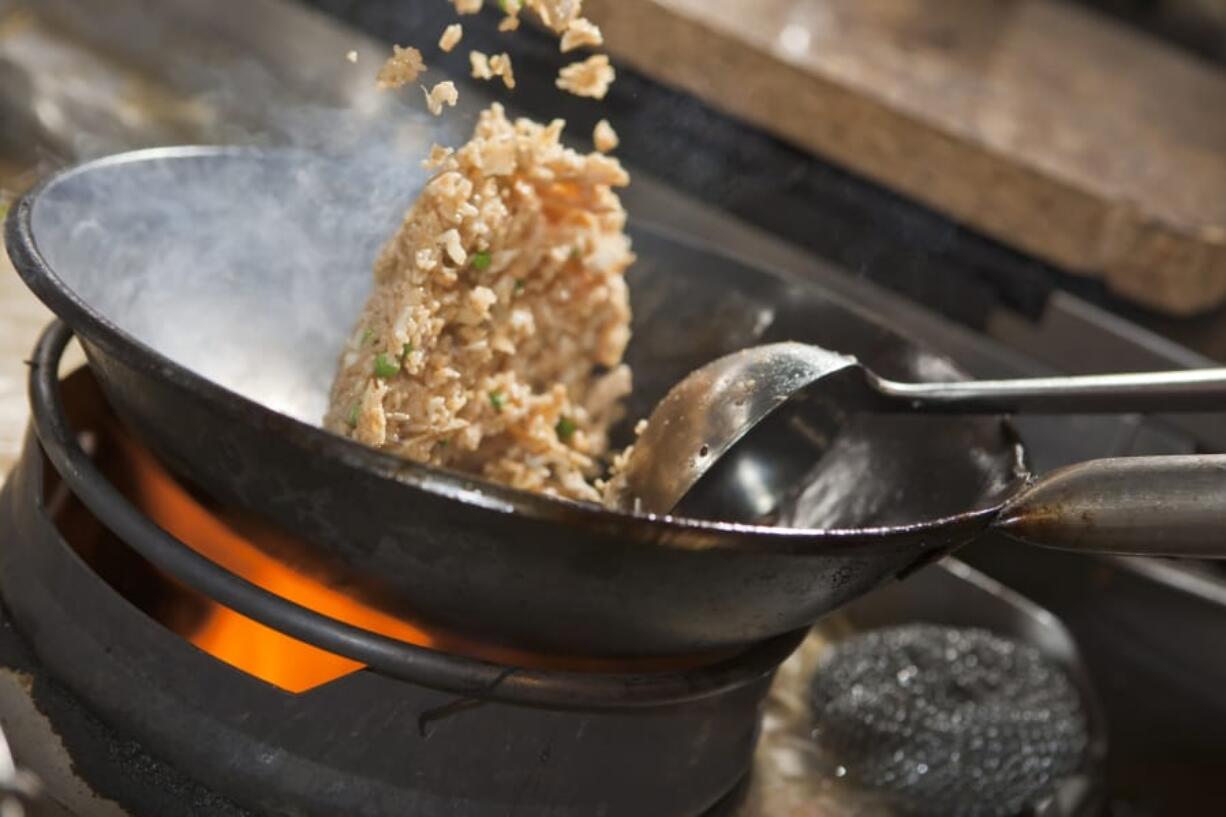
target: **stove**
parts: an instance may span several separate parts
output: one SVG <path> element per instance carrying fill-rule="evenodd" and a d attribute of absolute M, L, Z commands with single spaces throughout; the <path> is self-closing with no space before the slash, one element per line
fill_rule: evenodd
<path fill-rule="evenodd" d="M 947 627 L 980 626 L 1028 646 L 1072 679 L 1086 721 L 1074 768 L 1050 781 L 1020 814 L 1087 816 L 1100 812 L 1105 738 L 1101 711 L 1070 636 L 1049 615 L 958 562 L 950 562 L 855 605 L 812 631 L 777 637 L 730 656 L 595 665 L 590 660 L 533 656 L 462 643 L 398 622 L 322 585 L 310 587 L 317 615 L 307 620 L 292 608 L 313 578 L 254 567 L 259 552 L 243 539 L 258 536 L 175 481 L 116 421 L 87 369 L 79 369 L 53 390 L 31 388 L 36 416 L 67 415 L 72 432 L 63 439 L 29 433 L 19 465 L 0 494 L 0 718 L 22 761 L 38 771 L 20 778 L 22 799 L 32 814 L 223 815 L 653 815 L 670 816 L 808 814 L 887 814 L 893 801 L 845 782 L 842 756 L 823 754 L 812 733 L 823 721 L 806 701 L 822 655 L 854 631 L 919 620 Z M 61 475 L 77 446 L 97 468 L 75 493 Z M 46 334 L 35 367 L 53 373 L 66 334 L 62 328 Z M 166 531 L 168 545 L 134 533 L 128 502 Z M 280 589 L 248 605 L 257 587 Z"/>
<path fill-rule="evenodd" d="M 1037 645 L 1081 679 L 1096 737 L 1084 771 L 1063 783 L 1043 814 L 1157 815 L 1216 812 L 1226 794 L 1226 658 L 1219 646 L 1226 615 L 1226 582 L 1216 567 L 1149 560 L 1087 558 L 1021 548 L 989 537 L 962 552 L 965 561 L 925 571 L 823 622 L 769 681 L 782 655 L 739 656 L 716 674 L 740 677 L 699 700 L 656 702 L 637 715 L 556 686 L 558 669 L 528 674 L 559 695 L 553 700 L 492 700 L 473 706 L 471 689 L 424 685 L 365 669 L 297 695 L 219 661 L 191 641 L 187 623 L 164 620 L 168 597 L 140 598 L 156 569 L 129 554 L 108 572 L 79 555 L 82 539 L 131 550 L 64 490 L 36 441 L 30 437 L 0 503 L 4 554 L 35 548 L 37 557 L 0 584 L 4 613 L 0 649 L 0 719 L 19 766 L 36 771 L 44 786 L 33 815 L 256 814 L 265 802 L 293 814 L 336 805 L 352 785 L 405 797 L 405 780 L 325 773 L 329 764 L 390 763 L 377 749 L 407 752 L 421 740 L 444 746 L 452 729 L 484 723 L 491 710 L 521 723 L 564 724 L 599 721 L 624 741 L 619 760 L 640 736 L 614 724 L 619 717 L 656 717 L 662 747 L 689 746 L 668 725 L 708 723 L 723 749 L 664 758 L 684 777 L 687 763 L 709 764 L 692 789 L 666 793 L 679 813 L 827 816 L 879 813 L 845 788 L 837 766 L 812 758 L 807 686 L 824 645 L 859 629 L 921 620 L 982 627 Z M 668 128 L 632 127 L 622 155 L 636 174 L 625 203 L 632 214 L 805 279 L 839 301 L 879 315 L 977 377 L 1206 365 L 1209 360 L 1148 331 L 1091 287 L 1067 284 L 1055 272 L 946 222 L 632 73 L 622 71 L 620 115 L 669 122 Z M 229 14 L 186 1 L 115 0 L 82 15 L 94 0 L 43 0 L 22 27 L 2 31 L 0 57 L 30 69 L 38 116 L 23 129 L 42 140 L 32 160 L 37 167 L 156 143 L 279 140 L 363 118 L 363 129 L 385 128 L 387 109 L 369 89 L 368 72 L 390 40 L 449 17 L 445 5 L 313 0 L 315 10 L 284 0 L 235 3 Z M 1039 471 L 1096 456 L 1226 450 L 1226 428 L 1217 417 L 1029 418 L 1019 424 Z M 38 613 L 20 606 L 44 576 L 58 583 L 55 610 L 67 623 L 84 615 L 69 600 L 92 598 L 132 632 L 119 658 L 91 634 L 107 621 L 91 614 L 65 628 L 74 640 L 52 647 Z M 632 804 L 625 777 L 595 775 L 589 767 L 584 792 L 573 786 L 550 814 L 582 813 L 601 791 Z M 511 738 L 524 781 L 558 761 L 532 726 Z M 404 706 L 379 706 L 378 745 L 356 746 L 352 699 L 377 693 Z M 68 677 L 83 667 L 136 679 L 108 702 Z M 546 799 L 527 782 L 504 810 L 454 812 L 531 814 Z M 239 689 L 226 713 L 206 712 L 185 692 Z M 529 31 L 519 73 L 552 76 L 553 62 L 534 60 Z M 295 794 L 268 783 L 278 763 L 296 764 Z M 527 81 L 516 102 L 537 116 L 551 113 Z M 471 654 L 443 660 L 436 682 L 475 660 Z M 508 784 L 491 764 L 476 777 L 492 791 Z M 675 669 L 673 680 L 710 678 L 710 666 Z M 485 103 L 482 88 L 462 89 L 469 112 Z M 649 781 L 659 756 L 652 745 L 638 771 Z M 0 751 L 0 791 L 22 788 L 21 780 L 6 774 Z M 148 702 L 160 707 L 140 725 L 124 722 Z M 351 48 L 360 53 L 359 72 L 337 70 Z M 469 766 L 467 743 L 452 754 L 457 767 Z M 451 770 L 436 768 L 435 786 L 444 786 Z M 35 538 L 16 535 L 18 515 Z M 21 4 L 0 0 L 0 14 Z M 499 746 L 479 745 L 487 760 Z M 181 597 L 169 609 L 192 609 Z"/>

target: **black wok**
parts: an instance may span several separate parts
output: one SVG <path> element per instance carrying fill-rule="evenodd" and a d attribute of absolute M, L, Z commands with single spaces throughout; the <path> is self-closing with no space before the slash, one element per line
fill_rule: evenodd
<path fill-rule="evenodd" d="M 624 656 L 681 653 L 741 645 L 804 626 L 835 607 L 962 544 L 987 523 L 1026 479 L 1021 450 L 1006 422 L 996 417 L 891 417 L 874 422 L 874 470 L 847 487 L 848 495 L 822 528 L 799 530 L 617 514 L 589 505 L 540 497 L 390 457 L 318 428 L 340 347 L 369 289 L 371 260 L 413 197 L 419 179 L 355 172 L 355 163 L 288 152 L 192 148 L 139 152 L 87 164 L 52 177 L 16 204 L 5 228 L 10 255 L 28 286 L 76 331 L 104 393 L 132 430 L 181 477 L 219 501 L 261 513 L 310 545 L 278 556 L 320 571 L 392 609 L 483 637 L 539 649 Z M 637 380 L 629 420 L 645 415 L 671 385 L 701 363 L 747 345 L 783 339 L 811 342 L 852 354 L 886 377 L 917 380 L 952 377 L 952 366 L 820 289 L 636 225 L 632 231 L 639 260 L 629 277 L 636 322 L 628 356 Z M 852 445 L 842 455 L 853 472 L 863 461 Z"/>

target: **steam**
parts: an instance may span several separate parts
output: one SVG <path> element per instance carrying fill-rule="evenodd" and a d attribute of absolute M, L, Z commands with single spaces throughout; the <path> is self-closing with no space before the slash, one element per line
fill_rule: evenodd
<path fill-rule="evenodd" d="M 150 349 L 246 397 L 311 424 L 321 421 L 337 358 L 370 289 L 372 263 L 382 244 L 391 236 L 428 176 L 420 164 L 433 142 L 456 146 L 467 138 L 478 111 L 489 99 L 482 90 L 462 86 L 460 106 L 438 119 L 426 113 L 417 87 L 379 93 L 372 82 L 385 51 L 368 41 L 330 29 L 332 57 L 317 54 L 298 74 L 319 80 L 311 94 L 293 89 L 283 78 L 285 70 L 240 54 L 172 57 L 163 72 L 188 93 L 199 126 L 190 141 L 246 145 L 245 152 L 168 151 L 128 161 L 107 160 L 61 179 L 44 192 L 34 211 L 33 230 L 40 249 L 61 281 L 94 311 Z M 135 28 L 124 28 L 124 12 L 140 15 L 143 0 L 122 0 L 116 31 L 141 43 L 158 42 L 164 58 L 183 33 L 157 29 L 146 14 Z M 90 156 L 102 144 L 83 137 L 74 142 L 78 159 Z M 447 78 L 442 71 L 431 69 L 430 83 Z M 359 51 L 356 65 L 344 58 L 350 48 Z M 56 0 L 51 6 L 73 6 L 68 0 Z"/>
<path fill-rule="evenodd" d="M 421 174 L 405 163 L 375 176 L 371 161 L 292 153 L 200 154 L 182 153 L 85 169 L 55 184 L 36 205 L 33 230 L 40 249 L 65 284 L 92 309 L 148 347 L 226 387 L 299 419 L 318 422 L 337 354 L 370 285 L 370 264 L 381 242 L 389 235 Z"/>

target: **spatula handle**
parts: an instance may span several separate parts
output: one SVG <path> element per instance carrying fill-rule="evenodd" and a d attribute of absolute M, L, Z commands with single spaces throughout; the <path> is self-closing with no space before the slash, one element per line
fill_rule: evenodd
<path fill-rule="evenodd" d="M 1175 371 L 1001 380 L 986 380 L 944 383 L 900 383 L 870 376 L 870 384 L 879 392 L 914 410 L 959 413 L 1132 413 L 1226 410 L 1226 367 Z"/>
<path fill-rule="evenodd" d="M 1014 538 L 1032 544 L 1062 549 L 1102 553 L 1218 559 L 1226 558 L 1226 454 L 1102 459 L 1059 469 L 1032 484 L 1004 508 L 994 526 Z"/>

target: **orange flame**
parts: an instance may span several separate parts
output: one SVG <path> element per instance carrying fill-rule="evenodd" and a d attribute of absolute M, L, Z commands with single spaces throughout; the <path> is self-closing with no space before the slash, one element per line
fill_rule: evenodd
<path fill-rule="evenodd" d="M 172 478 L 151 454 L 113 423 L 108 430 L 118 444 L 116 453 L 130 479 L 132 500 L 159 526 L 205 557 L 271 593 L 346 623 L 415 645 L 450 653 L 480 658 L 512 666 L 592 672 L 662 671 L 702 665 L 723 656 L 715 655 L 681 658 L 623 660 L 545 655 L 471 640 L 433 628 L 426 628 L 387 613 L 276 560 L 256 543 L 274 544 L 292 542 L 283 533 L 259 521 L 237 513 L 209 510 Z M 302 692 L 363 668 L 362 664 L 299 641 L 207 599 L 204 622 L 185 636 L 196 646 L 220 660 L 290 692 Z"/>

